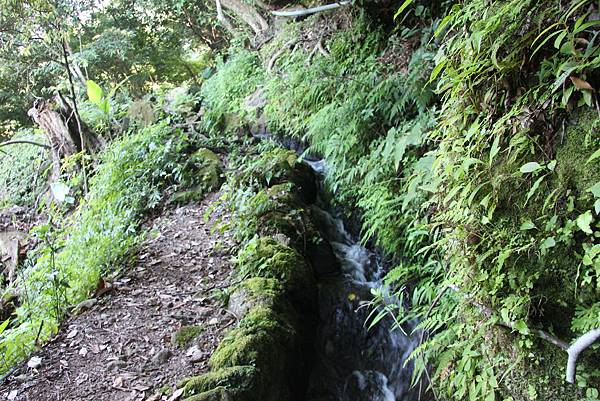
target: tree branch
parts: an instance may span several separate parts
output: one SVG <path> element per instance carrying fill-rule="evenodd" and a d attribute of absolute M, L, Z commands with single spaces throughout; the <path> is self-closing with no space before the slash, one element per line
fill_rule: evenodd
<path fill-rule="evenodd" d="M 41 147 L 46 149 L 50 149 L 52 148 L 48 145 L 43 143 L 27 140 L 11 140 L 4 142 L 0 143 L 0 147 L 17 144 L 27 144 Z"/>

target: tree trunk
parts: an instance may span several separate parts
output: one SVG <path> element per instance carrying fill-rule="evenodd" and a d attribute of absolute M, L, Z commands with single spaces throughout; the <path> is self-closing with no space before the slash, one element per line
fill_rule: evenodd
<path fill-rule="evenodd" d="M 253 29 L 256 34 L 266 31 L 269 27 L 267 22 L 255 8 L 238 0 L 221 0 L 222 6 L 230 10 L 238 16 L 247 24 Z"/>
<path fill-rule="evenodd" d="M 53 101 L 39 100 L 35 102 L 33 106 L 27 113 L 43 131 L 47 138 L 51 148 L 51 154 L 53 166 L 49 179 L 56 180 L 60 175 L 60 168 L 62 159 L 82 151 L 81 140 L 83 136 L 86 147 L 86 151 L 93 154 L 98 152 L 104 146 L 105 142 L 102 138 L 92 133 L 86 126 L 82 126 L 82 131 L 80 135 L 74 113 L 70 105 L 59 94 Z"/>

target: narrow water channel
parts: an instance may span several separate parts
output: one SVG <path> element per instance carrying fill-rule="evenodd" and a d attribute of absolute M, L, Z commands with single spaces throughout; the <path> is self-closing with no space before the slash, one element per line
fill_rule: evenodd
<path fill-rule="evenodd" d="M 365 325 L 370 309 L 364 304 L 372 299 L 371 289 L 382 286 L 384 271 L 377 254 L 361 245 L 359 240 L 347 230 L 339 212 L 329 204 L 323 183 L 326 172 L 325 162 L 305 160 L 319 177 L 319 197 L 312 209 L 313 216 L 326 240 L 330 243 L 341 268 L 340 273 L 319 278 L 319 322 L 316 347 L 316 364 L 310 378 L 307 401 L 402 401 L 423 400 L 428 397 L 419 396 L 419 388 L 411 388 L 412 363 L 405 366 L 406 359 L 417 345 L 417 336 L 410 336 L 411 328 L 391 330 L 392 318 L 385 318 L 369 331 Z"/>

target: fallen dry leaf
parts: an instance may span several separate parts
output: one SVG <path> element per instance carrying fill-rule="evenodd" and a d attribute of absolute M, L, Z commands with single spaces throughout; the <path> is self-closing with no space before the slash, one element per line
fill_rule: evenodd
<path fill-rule="evenodd" d="M 576 87 L 576 88 L 581 90 L 584 89 L 589 90 L 593 90 L 593 87 L 586 81 L 580 78 L 574 77 L 570 77 L 571 80 Z"/>

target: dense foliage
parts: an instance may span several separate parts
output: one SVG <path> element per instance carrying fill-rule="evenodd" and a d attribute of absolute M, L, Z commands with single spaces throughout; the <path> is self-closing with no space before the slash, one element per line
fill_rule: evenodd
<path fill-rule="evenodd" d="M 140 217 L 159 203 L 166 187 L 184 190 L 199 184 L 187 176 L 194 144 L 186 134 L 196 129 L 231 151 L 231 167 L 239 170 L 230 181 L 228 195 L 236 205 L 239 239 L 247 243 L 262 226 L 261 212 L 279 212 L 291 227 L 304 220 L 301 209 L 280 210 L 280 199 L 255 184 L 254 169 L 267 178 L 274 165 L 288 156 L 270 143 L 258 148 L 263 156 L 247 161 L 240 146 L 248 132 L 290 138 L 307 145 L 307 153 L 323 156 L 328 165 L 327 183 L 339 203 L 360 215 L 363 241 L 381 248 L 393 266 L 384 282 L 404 303 L 387 305 L 388 296 L 377 296 L 381 313 L 395 313 L 401 322 L 420 321 L 415 334 L 423 341 L 414 353 L 415 379 L 426 374 L 438 399 L 475 400 L 599 400 L 600 367 L 592 349 L 579 363 L 576 387 L 563 382 L 566 353 L 540 338 L 539 329 L 569 342 L 600 324 L 600 163 L 600 109 L 597 89 L 600 84 L 599 4 L 590 0 L 549 2 L 541 0 L 405 1 L 395 7 L 397 28 L 389 32 L 371 7 L 347 9 L 280 24 L 272 36 L 250 49 L 243 33 L 212 63 L 207 49 L 221 50 L 226 33 L 206 26 L 212 5 L 182 1 L 166 4 L 149 0 L 137 3 L 122 0 L 100 9 L 80 3 L 72 15 L 93 15 L 92 23 L 77 20 L 56 30 L 53 21 L 75 5 L 67 2 L 56 8 L 25 6 L 33 25 L 15 34 L 11 13 L 1 15 L 0 41 L 19 45 L 2 49 L 0 58 L 15 64 L 0 66 L 0 120 L 21 119 L 32 92 L 43 94 L 67 90 L 66 66 L 52 60 L 64 56 L 112 91 L 109 114 L 90 101 L 81 105 L 82 118 L 98 132 L 131 123 L 131 132 L 115 140 L 101 156 L 86 199 L 58 230 L 51 223 L 35 230 L 42 244 L 21 277 L 28 290 L 15 325 L 2 335 L 6 367 L 31 346 L 41 326 L 44 338 L 53 332 L 66 307 L 87 297 L 102 275 L 118 270 L 137 242 Z M 34 164 L 25 162 L 40 155 L 33 149 L 19 154 L 19 181 L 33 173 Z M 31 202 L 28 189 L 11 184 L 7 187 L 13 202 Z M 152 87 L 154 103 L 135 99 Z M 6 175 L 5 156 L 0 155 L 0 184 Z M 32 32 L 45 32 L 44 40 L 32 40 Z M 55 206 L 52 215 L 65 213 L 66 205 Z M 174 89 L 172 84 L 188 80 L 187 88 Z M 185 132 L 168 124 L 195 128 Z M 77 84 L 79 95 L 86 87 Z"/>
<path fill-rule="evenodd" d="M 36 341 L 42 341 L 55 333 L 59 323 L 71 307 L 85 299 L 96 288 L 101 277 L 115 276 L 124 267 L 140 239 L 139 227 L 144 213 L 155 207 L 163 200 L 165 187 L 169 186 L 173 191 L 183 184 L 185 188 L 193 187 L 201 177 L 193 164 L 186 163 L 193 148 L 190 138 L 182 132 L 171 128 L 168 120 L 164 120 L 112 143 L 102 154 L 98 169 L 91 181 L 89 195 L 71 215 L 61 217 L 60 207 L 53 212 L 49 223 L 37 227 L 32 234 L 40 240 L 40 245 L 29 259 L 29 265 L 21 274 L 19 281 L 22 305 L 18 309 L 11 328 L 3 333 L 0 342 L 3 370 L 27 353 L 36 345 Z"/>
<path fill-rule="evenodd" d="M 452 6 L 446 17 L 431 21 L 420 4 L 422 18 L 406 18 L 412 26 L 388 38 L 364 16 L 353 16 L 352 28 L 335 33 L 328 42 L 329 57 L 310 56 L 289 46 L 272 69 L 272 56 L 307 27 L 318 25 L 319 16 L 292 27 L 259 53 L 234 55 L 207 84 L 206 104 L 218 106 L 211 110 L 213 122 L 234 113 L 250 126 L 265 122 L 270 131 L 309 142 L 309 151 L 322 155 L 329 164 L 328 182 L 341 202 L 359 209 L 363 217 L 363 238 L 372 239 L 398 262 L 386 281 L 410 298 L 411 310 L 398 312 L 403 319 L 419 318 L 429 334 L 416 352 L 418 376 L 432 363 L 431 379 L 436 389 L 455 399 L 529 399 L 537 397 L 564 399 L 595 398 L 598 367 L 590 358 L 579 370 L 578 381 L 581 392 L 561 383 L 567 354 L 533 335 L 540 328 L 568 341 L 599 325 L 595 220 L 598 212 L 598 119 L 592 92 L 600 50 L 595 41 L 594 5 L 587 1 L 542 8 L 538 2 L 508 1 L 489 6 L 482 1 Z M 256 108 L 250 100 L 263 96 L 266 105 Z M 497 321 L 512 325 L 513 334 L 495 325 Z M 486 320 L 478 304 L 494 312 Z M 401 57 L 409 49 L 411 58 Z"/>
<path fill-rule="evenodd" d="M 0 150 L 0 207 L 16 205 L 27 206 L 33 206 L 41 195 L 46 185 L 45 179 L 47 170 L 49 166 L 48 159 L 48 150 L 35 145 L 24 143 L 20 143 L 14 145 L 8 146 Z M 42 136 L 33 132 L 28 130 L 24 130 L 13 136 L 13 140 L 27 140 L 37 142 L 43 141 Z"/>

